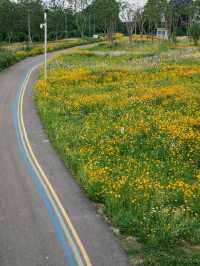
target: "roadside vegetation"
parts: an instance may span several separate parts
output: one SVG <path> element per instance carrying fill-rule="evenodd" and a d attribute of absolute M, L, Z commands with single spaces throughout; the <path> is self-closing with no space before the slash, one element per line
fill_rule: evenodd
<path fill-rule="evenodd" d="M 44 44 L 40 43 L 33 43 L 28 48 L 27 43 L 22 43 L 6 44 L 2 43 L 0 47 L 0 71 L 5 68 L 11 65 L 28 57 L 39 55 L 43 53 L 44 53 Z M 86 44 L 93 43 L 94 41 L 96 42 L 98 41 L 91 38 L 76 38 L 78 39 L 66 40 L 62 40 L 54 42 L 49 42 L 48 45 L 48 52 L 51 52 L 64 49 L 73 47 Z"/>
<path fill-rule="evenodd" d="M 15 54 L 10 51 L 8 51 L 1 49 L 0 52 L 0 71 L 17 62 L 17 58 L 16 58 Z"/>
<path fill-rule="evenodd" d="M 137 40 L 130 48 L 127 39 L 117 43 L 110 49 L 104 43 L 87 50 L 76 50 L 73 54 L 57 56 L 50 62 L 48 83 L 46 87 L 41 74 L 35 90 L 35 97 L 40 115 L 51 140 L 68 167 L 72 170 L 78 181 L 91 199 L 95 201 L 105 216 L 109 218 L 109 223 L 119 229 L 123 244 L 134 263 L 138 261 L 138 265 L 188 265 L 200 265 L 200 162 L 199 158 L 200 142 L 200 92 L 199 88 L 200 76 L 200 48 L 194 46 L 187 41 L 178 42 L 176 46 L 166 41 Z"/>

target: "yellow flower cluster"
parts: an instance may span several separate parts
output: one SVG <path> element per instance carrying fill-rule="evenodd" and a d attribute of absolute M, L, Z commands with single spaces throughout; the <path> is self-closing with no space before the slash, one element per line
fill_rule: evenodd
<path fill-rule="evenodd" d="M 150 219 L 156 215 L 156 221 L 166 218 L 162 230 L 170 234 L 175 228 L 174 222 L 181 216 L 183 220 L 188 215 L 195 215 L 199 214 L 200 188 L 199 155 L 200 145 L 200 126 L 199 95 L 200 70 L 199 65 L 186 63 L 175 63 L 163 62 L 157 69 L 145 68 L 139 71 L 123 63 L 123 56 L 112 60 L 110 58 L 97 56 L 96 61 L 92 62 L 91 51 L 86 52 L 75 51 L 75 57 L 57 57 L 52 61 L 48 80 L 47 95 L 43 94 L 45 86 L 43 81 L 38 81 L 36 90 L 39 100 L 39 107 L 42 113 L 44 103 L 50 117 L 56 117 L 56 122 L 47 122 L 57 146 L 65 157 L 75 165 L 78 173 L 78 177 L 86 190 L 92 198 L 105 204 L 110 212 L 123 213 L 127 221 L 133 213 L 136 218 L 132 219 L 142 226 L 144 231 L 149 227 L 148 237 L 156 237 L 156 231 Z M 69 62 L 71 67 L 66 67 L 63 62 Z M 81 62 L 76 63 L 74 58 L 78 59 L 78 54 Z M 86 66 L 89 60 L 91 64 Z"/>

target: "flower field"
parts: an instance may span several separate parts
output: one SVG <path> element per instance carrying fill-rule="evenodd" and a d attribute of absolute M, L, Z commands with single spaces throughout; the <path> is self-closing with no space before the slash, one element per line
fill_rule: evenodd
<path fill-rule="evenodd" d="M 57 56 L 49 63 L 49 76 L 47 89 L 41 75 L 35 90 L 36 101 L 42 120 L 51 140 L 68 167 L 71 168 L 77 179 L 90 198 L 103 205 L 104 212 L 114 226 L 118 227 L 123 235 L 134 236 L 141 248 L 134 248 L 136 244 L 130 245 L 128 251 L 131 256 L 143 258 L 140 265 L 200 265 L 200 153 L 200 49 L 185 43 L 179 43 L 176 47 L 159 41 L 142 41 L 129 48 L 123 43 L 125 52 L 121 54 L 122 44 L 119 48 L 119 53 L 112 53 L 109 49 L 102 45 L 86 50 L 76 50 L 73 54 Z M 117 45 L 114 50 L 118 52 Z"/>

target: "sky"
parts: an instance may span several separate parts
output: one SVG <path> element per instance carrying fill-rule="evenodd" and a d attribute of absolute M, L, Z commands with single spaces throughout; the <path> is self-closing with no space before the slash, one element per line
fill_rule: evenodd
<path fill-rule="evenodd" d="M 148 1 L 146 0 L 129 0 L 130 3 L 133 3 L 138 5 L 139 6 L 144 6 L 144 4 Z"/>
<path fill-rule="evenodd" d="M 127 0 L 131 3 L 133 3 L 137 5 L 138 6 L 142 6 L 140 7 L 144 6 L 144 4 L 148 1 L 146 0 Z M 15 2 L 16 2 L 16 0 L 12 0 Z M 49 0 L 45 0 L 47 1 Z"/>

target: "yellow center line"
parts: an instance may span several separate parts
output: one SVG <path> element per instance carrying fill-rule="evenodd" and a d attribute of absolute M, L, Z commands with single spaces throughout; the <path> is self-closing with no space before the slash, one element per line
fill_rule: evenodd
<path fill-rule="evenodd" d="M 39 163 L 34 153 L 29 140 L 28 137 L 24 121 L 23 112 L 23 105 L 25 92 L 27 88 L 28 83 L 32 74 L 41 64 L 39 64 L 31 69 L 26 78 L 22 87 L 21 96 L 20 94 L 19 111 L 19 116 L 21 128 L 26 146 L 28 152 L 30 156 L 29 157 L 31 161 L 32 159 L 32 163 L 38 171 L 49 193 L 52 198 L 49 198 L 52 203 L 54 203 L 53 205 L 58 216 L 59 216 L 59 212 L 62 216 L 60 219 L 61 225 L 65 233 L 66 229 L 65 226 L 67 225 L 74 240 L 85 262 L 85 266 L 92 266 L 91 262 L 82 242 L 79 237 L 77 232 L 71 221 L 67 212 L 63 206 L 58 196 L 48 178 Z M 62 217 L 64 218 L 64 224 L 62 221 Z"/>

